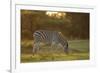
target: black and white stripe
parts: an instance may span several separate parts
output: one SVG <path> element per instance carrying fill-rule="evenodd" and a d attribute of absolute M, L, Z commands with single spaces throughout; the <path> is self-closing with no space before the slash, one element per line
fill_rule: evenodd
<path fill-rule="evenodd" d="M 51 47 L 54 42 L 56 45 L 59 44 L 63 47 L 65 53 L 66 52 L 67 54 L 68 50 L 68 43 L 65 38 L 62 34 L 61 32 L 53 31 L 41 30 L 37 30 L 39 31 L 35 31 L 33 35 L 34 39 L 33 50 L 33 55 L 38 49 L 39 51 L 40 43 L 42 42 L 46 44 L 51 44 Z"/>

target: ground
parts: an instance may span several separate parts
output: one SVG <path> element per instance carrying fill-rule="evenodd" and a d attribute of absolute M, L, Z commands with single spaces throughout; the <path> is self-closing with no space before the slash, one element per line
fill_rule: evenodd
<path fill-rule="evenodd" d="M 69 45 L 69 53 L 68 54 L 64 53 L 63 49 L 61 48 L 51 48 L 51 47 L 47 45 L 43 46 L 41 46 L 39 51 L 38 52 L 38 53 L 33 56 L 32 53 L 32 45 L 33 41 L 31 40 L 25 40 L 21 42 L 21 61 L 22 63 L 33 62 L 38 62 L 53 61 L 65 61 L 80 60 L 88 60 L 89 58 L 89 40 L 70 40 L 68 41 Z"/>

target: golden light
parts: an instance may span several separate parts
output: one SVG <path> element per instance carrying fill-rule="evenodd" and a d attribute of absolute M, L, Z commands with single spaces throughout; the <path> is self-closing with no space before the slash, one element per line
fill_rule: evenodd
<path fill-rule="evenodd" d="M 48 11 L 47 10 L 46 15 L 51 16 L 55 15 L 59 12 L 52 12 Z"/>
<path fill-rule="evenodd" d="M 51 17 L 61 18 L 65 16 L 67 14 L 63 12 L 57 12 L 47 11 L 46 14 L 47 15 Z"/>

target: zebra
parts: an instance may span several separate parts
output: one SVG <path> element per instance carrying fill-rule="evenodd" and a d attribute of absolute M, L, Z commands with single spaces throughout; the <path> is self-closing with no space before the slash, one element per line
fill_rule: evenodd
<path fill-rule="evenodd" d="M 41 41 L 42 42 L 46 44 L 47 42 L 47 44 L 51 44 L 52 47 L 53 44 L 57 44 L 55 45 L 60 44 L 63 48 L 65 53 L 68 53 L 68 41 L 67 43 L 66 39 L 61 32 L 54 31 L 44 30 L 38 30 L 34 32 L 33 36 L 34 40 L 33 47 L 33 56 L 34 54 L 35 53 L 39 50 L 40 46 Z"/>

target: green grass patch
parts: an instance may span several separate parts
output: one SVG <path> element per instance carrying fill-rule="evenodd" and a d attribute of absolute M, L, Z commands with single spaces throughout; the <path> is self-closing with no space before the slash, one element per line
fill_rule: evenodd
<path fill-rule="evenodd" d="M 33 41 L 29 40 L 25 40 L 27 41 L 22 41 L 21 44 L 21 61 L 22 63 L 35 62 L 39 62 L 54 61 L 65 61 L 80 60 L 88 60 L 89 58 L 89 41 L 87 40 L 74 40 L 68 41 L 69 43 L 69 53 L 67 54 L 65 54 L 62 48 L 51 48 L 51 47 L 47 45 L 43 46 L 41 46 L 39 51 L 33 56 L 32 53 L 32 47 Z"/>

